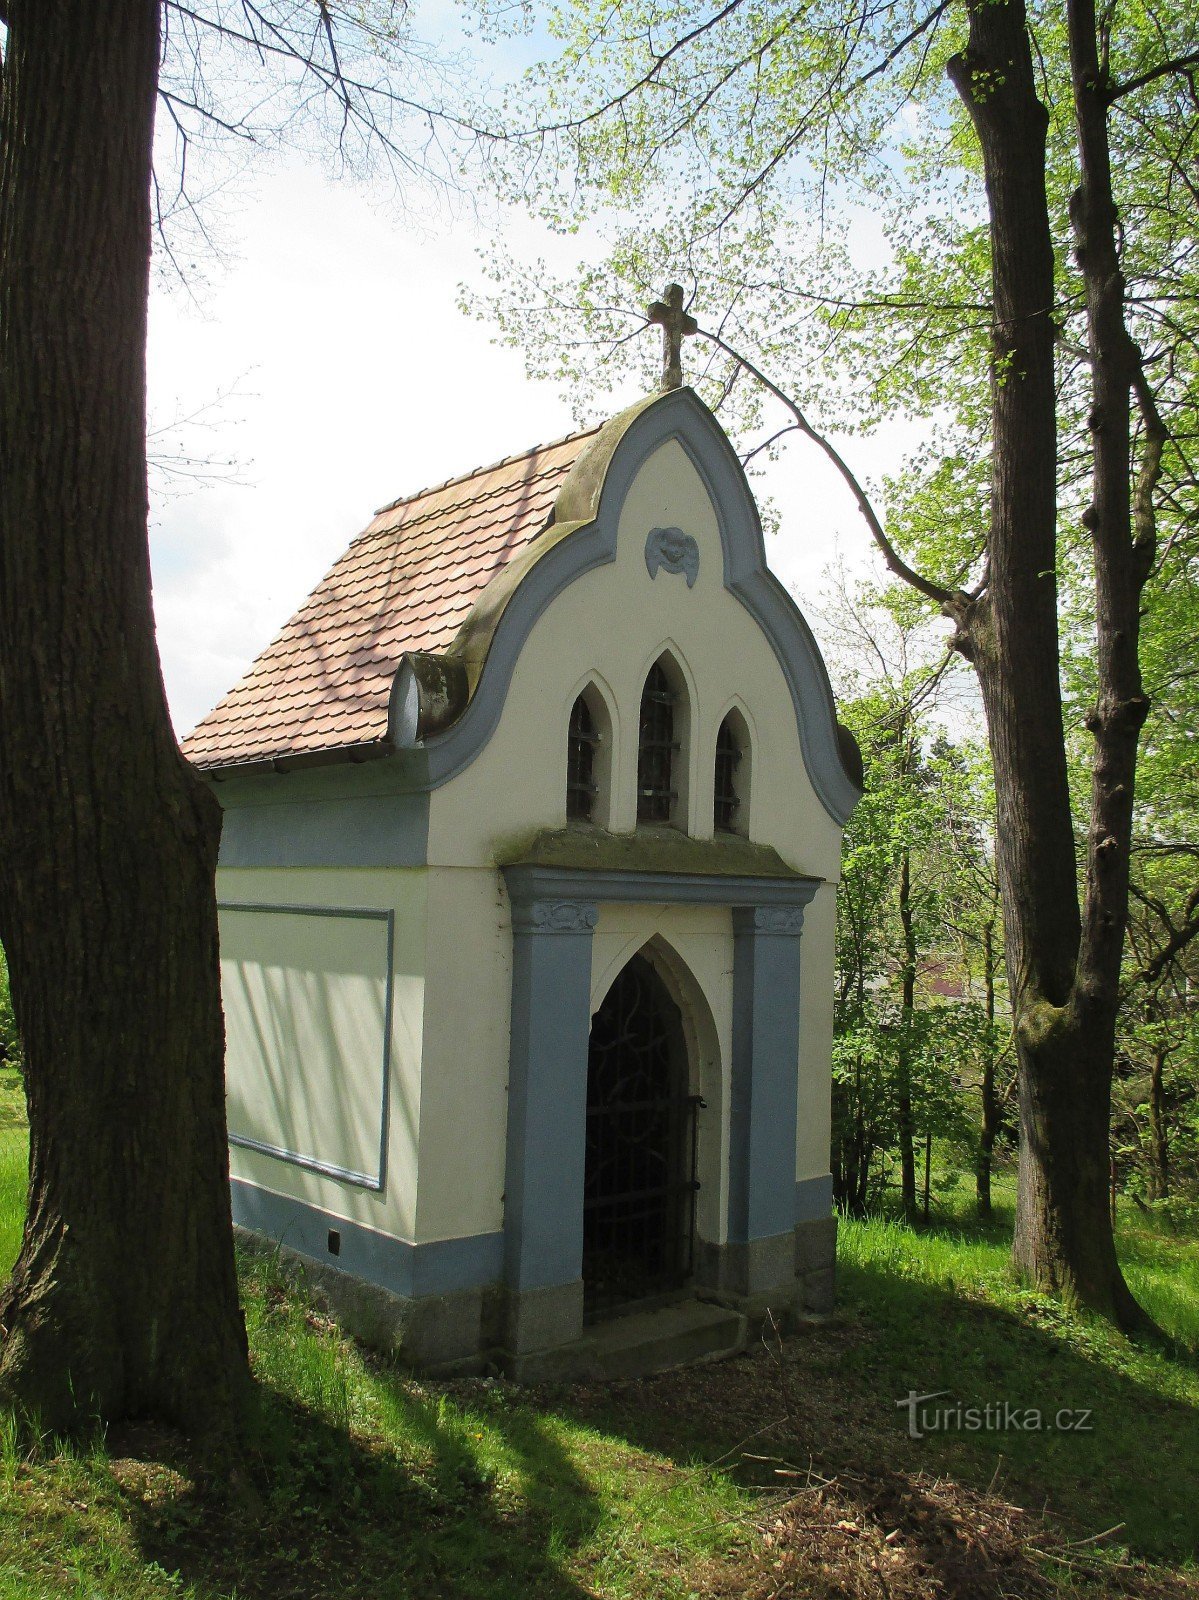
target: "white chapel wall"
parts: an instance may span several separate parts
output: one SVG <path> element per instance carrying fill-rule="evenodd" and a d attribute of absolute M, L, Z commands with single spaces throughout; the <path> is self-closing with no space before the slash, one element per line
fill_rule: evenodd
<path fill-rule="evenodd" d="M 573 695 L 587 676 L 596 673 L 617 705 L 619 737 L 610 827 L 620 833 L 636 826 L 635 782 L 638 709 L 645 676 L 663 649 L 672 649 L 689 680 L 692 696 L 687 782 L 686 831 L 698 839 L 712 837 L 712 770 L 718 726 L 735 697 L 746 707 L 755 737 L 750 838 L 774 845 L 791 866 L 817 877 L 837 878 L 841 833 L 816 796 L 804 767 L 790 692 L 772 648 L 754 618 L 724 586 L 723 554 L 714 510 L 701 479 L 680 444 L 670 440 L 655 451 L 636 474 L 620 517 L 616 560 L 576 579 L 539 617 L 521 651 L 496 732 L 472 764 L 431 796 L 429 855 L 430 864 L 489 864 L 498 841 L 565 824 L 566 723 Z M 700 545 L 700 564 L 695 586 L 689 590 L 684 575 L 661 570 L 651 580 L 645 564 L 645 538 L 653 526 L 680 526 Z"/>
<path fill-rule="evenodd" d="M 421 1175 L 415 1237 L 421 1241 L 489 1234 L 502 1229 L 506 1146 L 507 1093 L 512 975 L 510 915 L 501 879 L 495 869 L 443 868 L 428 872 L 428 953 L 420 1154 Z"/>
<path fill-rule="evenodd" d="M 231 1145 L 231 1175 L 399 1237 L 414 1237 L 424 1011 L 425 873 L 414 870 L 344 869 L 220 869 L 217 896 L 223 907 L 285 907 L 289 910 L 221 910 L 222 987 L 227 1039 L 227 1101 L 231 1131 L 324 1165 L 373 1176 L 379 1167 L 381 1115 L 386 1114 L 385 1183 L 380 1191 L 259 1150 Z M 318 915 L 315 910 L 391 913 L 391 972 L 386 967 L 387 923 L 378 917 Z M 383 1034 L 390 990 L 390 1034 Z"/>
<path fill-rule="evenodd" d="M 220 915 L 222 987 L 225 1000 L 228 1122 L 231 1138 L 286 1151 L 302 1164 L 331 1166 L 381 1188 L 391 982 L 389 968 L 391 938 L 387 912 L 364 908 L 285 909 L 253 903 L 243 908 L 225 906 Z"/>

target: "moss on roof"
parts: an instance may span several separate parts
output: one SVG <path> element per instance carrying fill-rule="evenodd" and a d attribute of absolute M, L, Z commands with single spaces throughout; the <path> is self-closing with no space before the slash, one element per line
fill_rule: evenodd
<path fill-rule="evenodd" d="M 497 866 L 526 865 L 575 870 L 622 871 L 799 879 L 803 876 L 785 862 L 775 849 L 728 833 L 711 840 L 694 839 L 671 827 L 641 827 L 635 833 L 613 834 L 592 826 L 575 825 L 559 830 L 547 830 L 512 840 L 496 853 Z"/>

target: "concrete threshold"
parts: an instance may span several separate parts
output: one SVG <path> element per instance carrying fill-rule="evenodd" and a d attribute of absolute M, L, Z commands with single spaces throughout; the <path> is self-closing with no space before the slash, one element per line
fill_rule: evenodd
<path fill-rule="evenodd" d="M 702 1361 L 718 1360 L 738 1353 L 746 1346 L 748 1331 L 747 1317 L 736 1311 L 704 1302 L 690 1300 L 654 1310 L 633 1312 L 589 1327 L 580 1339 L 568 1345 L 508 1357 L 505 1365 L 510 1376 L 519 1382 L 583 1382 L 639 1377 Z"/>

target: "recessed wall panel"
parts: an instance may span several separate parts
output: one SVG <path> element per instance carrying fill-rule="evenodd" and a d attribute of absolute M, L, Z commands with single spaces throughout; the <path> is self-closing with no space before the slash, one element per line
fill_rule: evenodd
<path fill-rule="evenodd" d="M 375 1189 L 383 1186 L 391 1021 L 392 913 L 380 910 L 226 903 L 220 909 L 222 989 L 225 1013 L 227 1099 L 230 1141 L 296 1164 Z"/>

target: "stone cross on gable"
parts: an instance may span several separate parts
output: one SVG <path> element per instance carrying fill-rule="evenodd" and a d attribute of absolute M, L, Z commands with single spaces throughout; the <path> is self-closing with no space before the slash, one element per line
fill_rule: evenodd
<path fill-rule="evenodd" d="M 673 283 L 667 286 L 663 300 L 653 302 L 648 308 L 647 314 L 649 322 L 661 325 L 663 332 L 663 371 L 661 390 L 668 391 L 682 386 L 681 350 L 682 339 L 697 332 L 698 322 L 683 309 L 684 290 L 680 284 Z"/>

